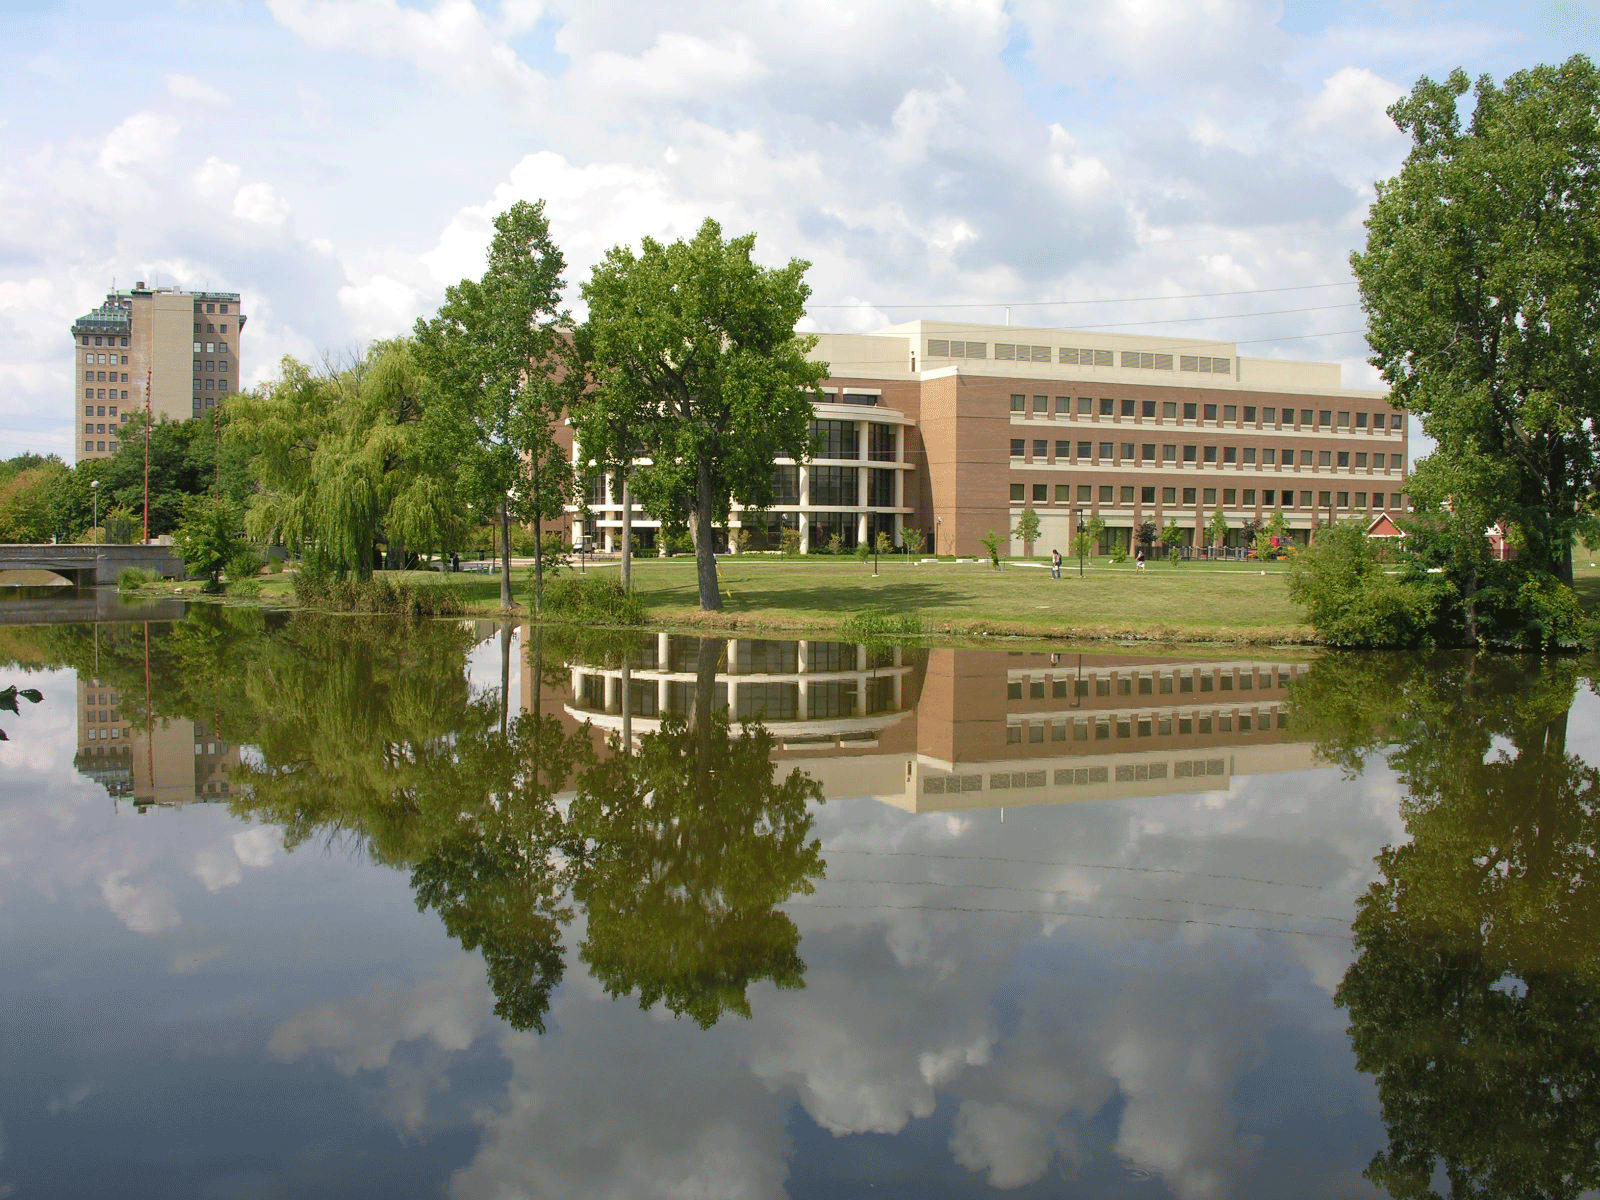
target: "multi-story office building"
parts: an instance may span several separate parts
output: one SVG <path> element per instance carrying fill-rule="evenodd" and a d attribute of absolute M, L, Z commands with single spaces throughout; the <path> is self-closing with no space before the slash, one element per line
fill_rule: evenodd
<path fill-rule="evenodd" d="M 131 799 L 139 812 L 152 805 L 165 806 L 226 799 L 229 794 L 229 772 L 240 763 L 239 748 L 223 740 L 217 730 L 205 722 L 173 718 L 158 718 L 148 729 L 140 719 L 146 707 L 145 696 L 127 696 L 113 683 L 94 677 L 78 678 L 78 746 L 75 763 L 79 772 L 103 786 L 111 797 Z"/>
<path fill-rule="evenodd" d="M 101 305 L 73 322 L 74 362 L 73 416 L 78 459 L 104 457 L 118 450 L 123 425 L 145 408 L 147 381 L 152 420 L 181 420 L 200 415 L 239 388 L 240 342 L 246 318 L 240 311 L 239 293 L 152 288 L 140 281 L 131 291 L 109 292 Z"/>
<path fill-rule="evenodd" d="M 817 449 L 808 463 L 776 463 L 778 498 L 767 512 L 734 515 L 731 528 L 751 527 L 753 546 L 771 545 L 783 527 L 798 529 L 803 548 L 822 548 L 835 535 L 846 548 L 886 530 L 899 545 L 906 526 L 922 529 L 925 546 L 946 553 L 976 554 L 990 529 L 1006 535 L 1027 507 L 1040 515 L 1041 537 L 1030 549 L 1013 540 L 1013 554 L 1067 547 L 1078 522 L 1100 518 L 1108 541 L 1128 545 L 1140 523 L 1177 524 L 1195 545 L 1220 510 L 1237 542 L 1244 524 L 1281 511 L 1297 539 L 1330 520 L 1402 511 L 1406 506 L 1407 419 L 1382 392 L 1343 388 L 1338 364 L 1240 357 L 1234 343 L 920 320 L 864 335 L 823 334 L 813 354 L 831 367 L 814 425 Z M 589 498 L 591 534 L 611 548 L 621 527 L 619 497 L 598 487 Z M 653 522 L 643 513 L 636 518 L 645 545 L 653 544 Z"/>

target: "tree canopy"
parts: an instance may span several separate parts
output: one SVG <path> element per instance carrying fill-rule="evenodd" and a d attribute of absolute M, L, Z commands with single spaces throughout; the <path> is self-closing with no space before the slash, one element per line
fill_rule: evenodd
<path fill-rule="evenodd" d="M 520 201 L 496 217 L 485 272 L 480 280 L 466 279 L 447 289 L 445 302 L 432 320 L 418 320 L 415 331 L 418 358 L 433 378 L 438 400 L 429 424 L 433 437 L 448 449 L 462 493 L 484 513 L 498 513 L 502 535 L 501 604 L 512 606 L 509 524 L 513 517 L 536 527 L 561 515 L 571 491 L 570 460 L 555 439 L 553 427 L 569 404 L 578 375 L 570 370 L 571 320 L 560 307 L 565 259 L 551 238 L 543 204 Z M 543 572 L 542 535 L 535 539 L 535 607 L 539 605 Z"/>
<path fill-rule="evenodd" d="M 637 470 L 637 489 L 645 509 L 665 523 L 686 522 L 694 538 L 700 606 L 706 610 L 721 609 L 712 527 L 727 520 L 733 502 L 760 509 L 773 501 L 773 460 L 784 455 L 800 461 L 808 455 L 812 401 L 828 367 L 806 358 L 815 340 L 794 333 L 810 291 L 803 278 L 809 264 L 796 258 L 781 268 L 764 268 L 753 261 L 754 234 L 725 240 L 718 222 L 707 218 L 693 240 L 665 245 L 646 237 L 638 250 L 614 246 L 582 288 L 591 313 L 584 339 L 595 385 L 580 423 L 601 426 L 603 412 L 612 427 L 635 430 L 648 463 Z"/>
<path fill-rule="evenodd" d="M 1571 543 L 1596 517 L 1597 420 L 1600 416 L 1600 310 L 1594 281 L 1600 277 L 1600 75 L 1587 57 L 1575 56 L 1559 66 L 1541 66 L 1509 76 L 1501 86 L 1486 76 L 1476 81 L 1470 117 L 1460 111 L 1470 80 L 1459 68 L 1442 83 L 1425 77 L 1388 112 L 1413 143 L 1400 174 L 1377 185 L 1365 249 L 1350 258 L 1368 318 L 1368 342 L 1397 403 L 1418 415 L 1438 449 L 1420 464 L 1414 491 L 1423 504 L 1468 510 L 1479 539 L 1483 521 L 1502 521 L 1512 530 L 1525 563 L 1571 583 Z"/>

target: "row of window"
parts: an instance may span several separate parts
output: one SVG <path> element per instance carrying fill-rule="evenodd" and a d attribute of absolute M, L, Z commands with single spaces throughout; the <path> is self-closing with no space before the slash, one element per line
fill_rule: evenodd
<path fill-rule="evenodd" d="M 193 415 L 199 415 L 204 411 L 214 408 L 218 402 L 215 398 L 209 397 L 195 397 L 193 401 Z"/>
<path fill-rule="evenodd" d="M 213 324 L 196 322 L 194 325 L 194 333 L 199 336 L 202 332 L 210 334 L 220 333 L 226 335 L 229 331 L 228 323 L 224 322 L 219 325 Z"/>
<path fill-rule="evenodd" d="M 1182 421 L 1200 420 L 1240 424 L 1255 425 L 1268 426 L 1276 428 L 1328 429 L 1402 429 L 1403 413 L 1363 412 L 1283 408 L 1268 406 L 1181 402 Z M 1040 418 L 1068 416 L 1094 416 L 1157 419 L 1164 420 L 1179 420 L 1180 402 L 1105 398 L 1077 397 L 1075 413 L 1071 396 L 1055 396 L 1053 410 L 1050 396 L 1034 395 L 1029 409 L 1027 394 L 1013 394 L 1010 398 L 1010 412 Z"/>
<path fill-rule="evenodd" d="M 194 379 L 194 389 L 197 393 L 202 390 L 209 392 L 213 391 L 225 393 L 229 391 L 229 382 L 225 379 L 205 379 L 203 390 L 201 385 L 201 381 L 198 377 Z"/>
<path fill-rule="evenodd" d="M 106 423 L 100 423 L 84 422 L 84 431 L 86 435 L 97 433 L 103 435 L 110 433 L 115 434 L 119 432 L 117 422 L 111 423 L 109 429 Z M 128 418 L 125 413 L 120 422 L 125 423 Z"/>
<path fill-rule="evenodd" d="M 115 346 L 119 344 L 119 337 L 107 335 L 95 335 L 92 339 L 93 346 Z M 90 335 L 82 335 L 80 343 L 84 346 L 92 345 Z M 129 344 L 129 338 L 123 335 L 120 339 L 120 345 L 126 348 Z"/>
<path fill-rule="evenodd" d="M 1298 449 L 1292 446 L 1274 447 L 1161 444 L 1160 462 L 1214 465 L 1277 466 L 1291 467 L 1296 465 L 1364 469 L 1404 469 L 1404 455 L 1365 452 Z M 1032 439 L 1030 456 L 1028 439 L 1014 437 L 1010 442 L 1010 457 L 1040 463 L 1049 462 L 1109 465 L 1157 462 L 1158 445 L 1154 443 L 1126 443 L 1056 440 L 1052 445 L 1049 439 Z"/>
<path fill-rule="evenodd" d="M 1212 506 L 1220 502 L 1223 507 L 1256 508 L 1258 501 L 1262 507 L 1383 509 L 1387 503 L 1402 508 L 1402 492 L 1384 492 L 1312 490 L 1236 488 L 1186 488 L 1145 486 L 1075 485 L 1055 484 L 1053 503 L 1060 504 L 1156 505 L 1158 491 L 1161 505 Z M 1010 503 L 1051 504 L 1049 484 L 1028 485 L 1011 484 Z M 1318 497 L 1314 507 L 1312 502 L 1314 494 Z"/>
<path fill-rule="evenodd" d="M 228 342 L 206 342 L 194 341 L 193 346 L 193 353 L 198 354 L 202 353 L 202 344 L 204 348 L 204 353 L 210 354 L 215 353 L 228 354 Z"/>
<path fill-rule="evenodd" d="M 1280 710 L 1255 713 L 1211 713 L 1187 715 L 1155 715 L 1136 717 L 1061 720 L 1007 725 L 1007 743 L 1044 743 L 1048 728 L 1050 741 L 1066 741 L 1070 735 L 1073 741 L 1108 740 L 1114 736 L 1118 738 L 1205 734 L 1221 732 L 1248 732 L 1258 729 L 1264 731 L 1272 728 L 1275 715 L 1278 728 L 1287 728 L 1288 712 Z M 999 785 L 991 775 L 991 787 L 1022 786 L 1011 780 Z M 1190 766 L 1190 774 L 1213 773 L 1194 771 L 1192 764 L 1179 764 Z M 1118 767 L 1119 781 L 1125 768 Z"/>
<path fill-rule="evenodd" d="M 85 382 L 119 382 L 120 373 L 120 382 L 127 383 L 129 377 L 127 372 L 120 372 L 113 371 L 109 373 L 103 370 L 96 371 L 87 369 L 84 374 Z"/>
<path fill-rule="evenodd" d="M 84 395 L 85 400 L 128 399 L 128 389 L 119 389 L 111 388 L 85 388 Z"/>
<path fill-rule="evenodd" d="M 1048 694 L 1055 698 L 1119 695 L 1143 695 L 1222 691 L 1247 690 L 1287 688 L 1293 679 L 1289 669 L 1262 669 L 1240 668 L 1236 677 L 1232 669 L 1198 670 L 1145 673 L 1112 672 L 1105 675 L 1037 678 L 1028 680 L 1007 680 L 1007 699 L 1023 699 L 1025 686 L 1028 699 L 1043 699 Z"/>
<path fill-rule="evenodd" d="M 193 369 L 195 373 L 208 372 L 228 372 L 229 364 L 226 360 L 204 359 L 195 359 Z"/>
<path fill-rule="evenodd" d="M 209 313 L 217 313 L 226 314 L 230 311 L 228 302 L 204 302 L 204 312 Z M 198 313 L 202 312 L 202 301 L 195 301 L 195 312 Z"/>
<path fill-rule="evenodd" d="M 105 353 L 85 352 L 85 364 L 96 365 L 119 364 L 119 355 L 113 354 L 109 356 Z M 130 358 L 126 355 L 120 355 L 120 365 L 128 365 Z"/>
<path fill-rule="evenodd" d="M 84 415 L 88 417 L 99 416 L 103 417 L 108 415 L 106 405 L 95 406 L 86 404 L 84 408 Z M 114 404 L 109 406 L 109 415 L 115 419 L 118 415 L 118 407 Z M 128 418 L 128 414 L 124 413 L 121 419 L 125 422 Z"/>
<path fill-rule="evenodd" d="M 86 440 L 84 444 L 84 448 L 86 452 L 106 452 L 108 448 L 108 443 L 105 441 L 94 441 Z M 118 443 L 114 440 L 109 442 L 109 452 L 115 452 L 118 448 Z"/>

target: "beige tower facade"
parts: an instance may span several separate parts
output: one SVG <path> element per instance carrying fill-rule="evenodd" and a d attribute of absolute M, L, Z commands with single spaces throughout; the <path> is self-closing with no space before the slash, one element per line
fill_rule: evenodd
<path fill-rule="evenodd" d="M 202 415 L 238 389 L 240 376 L 240 344 L 245 320 L 238 293 L 153 288 L 140 281 L 132 290 L 108 293 L 102 305 L 74 321 L 74 382 L 73 413 L 77 459 L 106 457 L 118 450 L 124 428 L 134 414 L 145 410 L 147 383 L 152 420 L 183 420 Z"/>

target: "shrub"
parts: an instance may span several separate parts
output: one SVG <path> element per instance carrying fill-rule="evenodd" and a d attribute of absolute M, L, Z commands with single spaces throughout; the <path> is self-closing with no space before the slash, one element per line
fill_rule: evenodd
<path fill-rule="evenodd" d="M 872 556 L 872 547 L 868 541 L 863 540 L 858 543 L 853 553 L 859 562 L 864 563 Z"/>
<path fill-rule="evenodd" d="M 642 625 L 645 621 L 644 608 L 638 598 L 624 589 L 616 575 L 598 572 L 592 573 L 564 574 L 546 582 L 543 593 L 545 615 L 569 621 L 595 625 L 624 626 Z"/>
<path fill-rule="evenodd" d="M 302 606 L 334 611 L 397 614 L 410 618 L 457 615 L 466 611 L 465 599 L 459 589 L 450 584 L 392 579 L 380 573 L 364 581 L 337 578 L 323 571 L 303 566 L 295 575 L 293 582 L 294 597 Z"/>
<path fill-rule="evenodd" d="M 133 591 L 146 584 L 153 582 L 159 577 L 152 573 L 139 568 L 126 567 L 118 575 L 117 585 L 120 590 Z"/>
<path fill-rule="evenodd" d="M 1126 562 L 1128 558 L 1128 553 L 1126 548 L 1119 542 L 1113 544 L 1108 553 L 1108 557 L 1112 563 L 1119 564 Z"/>
<path fill-rule="evenodd" d="M 990 529 L 984 537 L 980 539 L 980 543 L 984 546 L 989 556 L 994 569 L 1000 570 L 999 539 L 994 529 Z"/>
<path fill-rule="evenodd" d="M 1332 646 L 1370 648 L 1410 648 L 1429 643 L 1442 599 L 1440 585 L 1415 575 L 1389 575 L 1379 563 L 1376 550 L 1360 522 L 1347 522 L 1323 527 L 1313 545 L 1292 559 L 1289 588 L 1291 599 L 1305 608 L 1307 621 Z"/>
<path fill-rule="evenodd" d="M 850 614 L 841 624 L 840 633 L 844 638 L 864 642 L 921 637 L 925 632 L 922 620 L 914 614 L 902 613 L 892 613 L 883 609 L 869 609 Z"/>
<path fill-rule="evenodd" d="M 800 532 L 797 528 L 783 527 L 780 533 L 780 546 L 782 554 L 789 557 L 795 557 L 799 556 L 802 539 Z"/>

